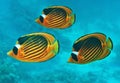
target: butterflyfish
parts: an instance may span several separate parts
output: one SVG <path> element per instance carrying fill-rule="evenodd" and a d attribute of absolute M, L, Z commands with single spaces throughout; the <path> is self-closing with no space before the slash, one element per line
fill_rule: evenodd
<path fill-rule="evenodd" d="M 59 47 L 58 41 L 57 38 L 56 40 L 54 36 L 48 33 L 44 33 L 40 32 L 42 33 L 33 33 L 24 35 L 18 38 L 18 39 L 15 45 L 12 50 L 10 50 L 7 54 L 20 61 L 27 62 L 42 62 L 48 60 L 52 58 L 58 53 Z"/>
<path fill-rule="evenodd" d="M 48 7 L 44 9 L 43 9 L 42 13 L 39 17 L 39 19 L 38 17 L 35 21 L 41 25 L 48 28 L 67 28 L 71 26 L 75 21 L 75 15 L 71 9 L 65 6 L 51 6 L 49 7 Z"/>
<path fill-rule="evenodd" d="M 111 38 L 106 36 L 105 34 L 101 33 L 91 33 L 93 34 L 88 34 L 81 37 L 76 40 L 73 45 L 72 52 L 68 61 L 68 62 L 72 63 L 83 64 L 89 63 L 94 61 L 103 59 L 108 56 L 111 52 L 111 51 L 113 48 L 113 44 Z"/>

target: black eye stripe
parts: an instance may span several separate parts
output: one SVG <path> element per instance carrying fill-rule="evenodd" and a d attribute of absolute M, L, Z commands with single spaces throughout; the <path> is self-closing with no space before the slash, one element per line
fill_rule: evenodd
<path fill-rule="evenodd" d="M 78 60 L 77 56 L 73 53 L 71 53 L 72 58 L 76 61 L 78 61 Z"/>
<path fill-rule="evenodd" d="M 41 15 L 39 18 L 39 19 L 43 24 L 44 19 Z"/>
<path fill-rule="evenodd" d="M 16 56 L 18 52 L 18 49 L 15 45 L 13 48 L 13 51 Z"/>

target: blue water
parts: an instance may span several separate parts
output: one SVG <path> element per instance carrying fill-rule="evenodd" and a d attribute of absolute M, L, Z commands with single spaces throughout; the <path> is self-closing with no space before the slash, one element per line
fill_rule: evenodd
<path fill-rule="evenodd" d="M 120 83 L 120 30 L 120 1 L 118 0 L 0 0 L 0 83 Z M 34 32 L 48 32 L 52 34 L 59 40 L 60 44 L 60 49 L 58 54 L 53 58 L 45 62 L 37 63 L 29 63 L 21 62 L 13 58 L 9 57 L 6 53 L 11 49 L 12 49 L 17 39 L 21 36 L 25 34 L 33 33 Z M 105 34 L 111 38 L 113 42 L 114 46 L 112 51 L 110 55 L 104 59 L 87 64 L 83 65 L 79 64 L 73 64 L 67 63 L 68 60 L 70 56 L 72 49 L 72 45 L 75 40 L 81 36 L 85 35 L 86 34 L 93 33 L 96 32 L 100 32 Z M 61 5 L 70 7 L 76 15 L 76 20 L 74 24 L 69 28 L 61 30 L 62 29 L 49 29 L 42 26 L 36 23 L 35 20 L 40 14 L 42 10 L 43 9 L 52 5 Z"/>

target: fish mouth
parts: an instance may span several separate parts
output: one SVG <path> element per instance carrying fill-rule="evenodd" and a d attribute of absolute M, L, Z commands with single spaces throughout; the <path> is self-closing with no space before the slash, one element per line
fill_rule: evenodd
<path fill-rule="evenodd" d="M 7 53 L 8 56 L 12 56 L 12 58 L 14 54 L 12 50 L 11 50 L 8 52 Z"/>

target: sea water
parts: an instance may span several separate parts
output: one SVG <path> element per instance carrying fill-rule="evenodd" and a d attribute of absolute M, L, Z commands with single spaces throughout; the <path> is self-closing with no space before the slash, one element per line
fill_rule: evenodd
<path fill-rule="evenodd" d="M 0 0 L 0 83 L 120 83 L 120 1 L 118 0 Z M 15 43 L 20 36 L 27 34 L 33 33 L 36 32 L 47 32 L 54 35 L 59 42 L 59 53 L 53 58 L 47 61 L 38 63 L 29 63 L 21 62 L 7 55 L 7 52 L 12 49 Z M 87 34 L 93 33 L 95 32 L 100 32 L 105 34 L 112 39 L 113 43 L 113 50 L 112 50 L 110 55 L 104 59 L 86 64 L 82 65 L 83 64 L 75 64 L 69 63 L 67 62 L 70 56 L 72 50 L 72 46 L 75 40 L 80 37 Z M 77 14 L 76 15 L 75 23 L 70 27 L 65 29 L 49 29 L 40 25 L 35 22 L 35 19 L 40 15 L 42 10 L 47 7 L 50 6 L 54 6 L 52 5 L 66 6 L 72 9 L 73 13 Z"/>

